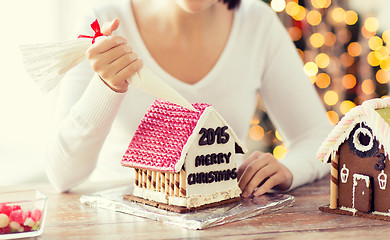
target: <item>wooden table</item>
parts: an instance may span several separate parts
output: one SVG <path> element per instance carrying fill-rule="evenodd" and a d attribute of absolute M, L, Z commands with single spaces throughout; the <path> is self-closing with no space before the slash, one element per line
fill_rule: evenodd
<path fill-rule="evenodd" d="M 262 215 L 245 220 L 203 230 L 190 230 L 130 215 L 115 212 L 108 210 L 81 205 L 79 199 L 83 195 L 110 188 L 123 185 L 123 182 L 108 183 L 95 185 L 85 184 L 75 189 L 70 193 L 62 194 L 56 193 L 48 183 L 38 186 L 20 186 L 16 189 L 28 189 L 35 188 L 49 196 L 48 212 L 44 232 L 38 239 L 152 239 L 264 239 L 313 239 L 317 240 L 324 239 L 390 239 L 390 222 L 319 212 L 318 207 L 327 204 L 329 200 L 329 177 L 297 189 L 288 194 L 295 196 L 296 201 L 293 207 L 289 207 L 270 214 Z M 0 190 L 15 190 L 15 186 L 11 188 Z"/>

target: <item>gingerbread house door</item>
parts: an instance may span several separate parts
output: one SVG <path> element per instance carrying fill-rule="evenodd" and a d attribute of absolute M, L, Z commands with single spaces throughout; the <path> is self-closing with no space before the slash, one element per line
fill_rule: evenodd
<path fill-rule="evenodd" d="M 353 199 L 352 204 L 353 202 L 353 208 L 361 212 L 370 212 L 371 210 L 372 202 L 371 204 L 372 198 L 372 186 L 371 182 L 372 182 L 369 176 L 361 174 L 354 174 L 353 177 Z"/>

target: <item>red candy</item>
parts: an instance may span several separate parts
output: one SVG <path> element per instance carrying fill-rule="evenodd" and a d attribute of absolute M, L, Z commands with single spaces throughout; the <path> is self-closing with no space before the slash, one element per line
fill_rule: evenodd
<path fill-rule="evenodd" d="M 32 227 L 28 226 L 24 226 L 24 231 L 27 232 L 31 231 Z"/>
<path fill-rule="evenodd" d="M 3 203 L 0 203 L 0 213 L 3 213 L 7 215 L 8 217 L 12 211 L 12 207 L 7 205 Z"/>
<path fill-rule="evenodd" d="M 31 214 L 31 218 L 36 222 L 40 221 L 42 214 L 40 210 L 36 209 L 37 210 L 33 210 Z"/>
<path fill-rule="evenodd" d="M 12 208 L 13 211 L 20 210 L 21 208 L 21 206 L 19 205 L 14 205 Z"/>
<path fill-rule="evenodd" d="M 21 210 L 17 210 L 10 213 L 9 218 L 10 222 L 13 221 L 14 221 L 20 224 L 21 225 L 23 224 L 26 218 L 26 213 L 22 211 L 24 210 L 19 209 Z"/>
<path fill-rule="evenodd" d="M 0 228 L 0 234 L 9 234 L 11 231 L 11 227 L 9 226 L 7 226 L 3 228 Z"/>

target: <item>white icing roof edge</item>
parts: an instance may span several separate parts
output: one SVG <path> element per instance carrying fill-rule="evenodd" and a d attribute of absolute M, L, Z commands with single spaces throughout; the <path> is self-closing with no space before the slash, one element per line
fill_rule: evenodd
<path fill-rule="evenodd" d="M 183 147 L 180 157 L 179 161 L 175 164 L 175 172 L 179 172 L 181 169 L 184 163 L 185 158 L 189 150 L 197 136 L 195 133 L 199 132 L 200 128 L 203 127 L 208 115 L 212 112 L 214 112 L 217 116 L 220 121 L 226 126 L 228 126 L 228 130 L 236 143 L 241 147 L 245 154 L 248 150 L 246 147 L 240 140 L 234 131 L 222 116 L 211 106 L 209 106 L 204 110 L 197 123 L 192 133 Z"/>
<path fill-rule="evenodd" d="M 348 138 L 349 134 L 355 125 L 359 122 L 363 122 L 369 126 L 372 130 L 375 137 L 378 141 L 380 146 L 383 147 L 385 154 L 389 156 L 390 144 L 390 127 L 388 123 L 374 110 L 378 109 L 390 107 L 390 97 L 387 98 L 381 99 L 378 98 L 365 101 L 362 105 L 355 107 L 348 112 L 338 123 L 333 129 L 330 133 L 326 139 L 322 144 L 317 152 L 317 158 L 321 161 L 326 163 L 331 155 L 336 154 L 337 151 L 340 145 Z"/>

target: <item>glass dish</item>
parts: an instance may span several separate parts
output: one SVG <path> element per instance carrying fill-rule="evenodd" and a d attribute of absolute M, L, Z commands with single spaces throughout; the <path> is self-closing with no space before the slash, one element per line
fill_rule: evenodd
<path fill-rule="evenodd" d="M 47 207 L 47 196 L 36 190 L 29 190 L 27 191 L 0 192 L 0 239 L 13 239 L 31 237 L 35 237 L 43 233 Z"/>

